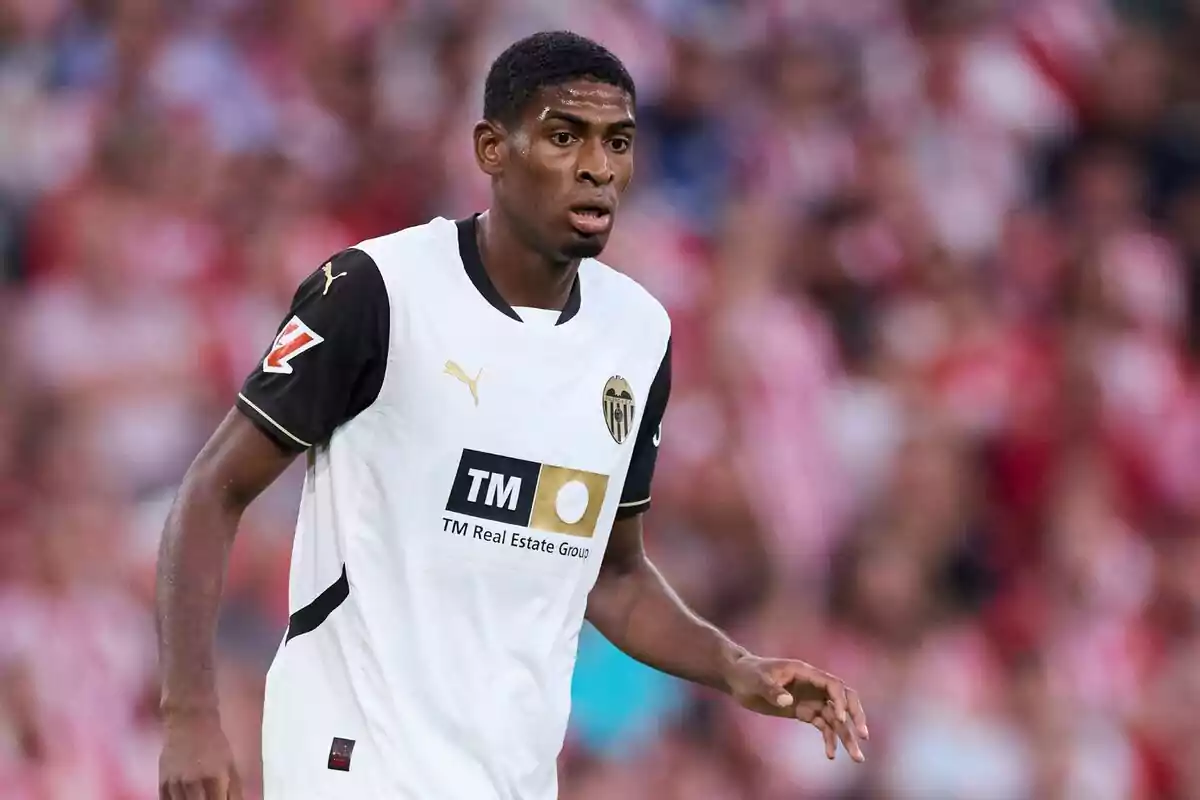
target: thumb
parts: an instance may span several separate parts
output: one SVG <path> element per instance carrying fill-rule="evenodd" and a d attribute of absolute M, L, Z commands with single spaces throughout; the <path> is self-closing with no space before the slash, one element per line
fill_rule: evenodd
<path fill-rule="evenodd" d="M 794 699 L 781 682 L 764 671 L 759 673 L 760 683 L 760 693 L 768 702 L 777 707 L 786 708 L 794 704 Z"/>

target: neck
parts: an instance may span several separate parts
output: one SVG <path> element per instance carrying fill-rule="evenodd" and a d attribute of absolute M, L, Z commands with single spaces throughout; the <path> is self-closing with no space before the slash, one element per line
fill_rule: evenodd
<path fill-rule="evenodd" d="M 516 233 L 512 225 L 502 218 L 502 212 L 490 210 L 480 216 L 477 222 L 477 242 L 487 274 L 501 296 L 511 306 L 560 310 L 566 305 L 579 265 L 578 258 L 566 262 L 556 261 L 528 246 Z"/>

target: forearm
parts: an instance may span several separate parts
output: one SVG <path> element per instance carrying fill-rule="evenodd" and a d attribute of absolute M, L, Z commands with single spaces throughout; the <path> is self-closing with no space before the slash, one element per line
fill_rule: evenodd
<path fill-rule="evenodd" d="M 161 707 L 167 715 L 215 712 L 217 701 L 214 656 L 214 644 L 221 598 L 231 547 L 241 515 L 241 507 L 222 500 L 218 489 L 207 486 L 201 481 L 186 482 L 168 518 L 159 553 L 156 598 L 158 644 L 162 682 Z"/>
<path fill-rule="evenodd" d="M 643 555 L 626 569 L 603 571 L 589 598 L 588 619 L 615 646 L 642 663 L 674 676 L 728 692 L 725 678 L 728 666 L 747 653 L 715 627 L 690 610 L 649 560 Z"/>

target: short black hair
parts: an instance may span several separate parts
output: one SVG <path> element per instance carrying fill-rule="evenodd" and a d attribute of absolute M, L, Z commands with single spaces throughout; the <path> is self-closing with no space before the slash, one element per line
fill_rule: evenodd
<path fill-rule="evenodd" d="M 491 65 L 485 81 L 483 114 L 487 120 L 509 125 L 518 119 L 529 101 L 540 89 L 582 79 L 588 79 L 614 86 L 624 91 L 635 101 L 636 95 L 634 82 L 620 59 L 599 43 L 569 31 L 537 32 L 510 45 Z"/>

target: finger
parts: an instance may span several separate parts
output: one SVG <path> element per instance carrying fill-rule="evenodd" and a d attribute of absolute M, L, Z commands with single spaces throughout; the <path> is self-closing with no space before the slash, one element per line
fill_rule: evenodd
<path fill-rule="evenodd" d="M 838 728 L 838 735 L 847 751 L 855 762 L 860 763 L 865 762 L 865 756 L 862 751 L 857 737 L 852 729 L 847 724 L 840 724 Z"/>
<path fill-rule="evenodd" d="M 780 682 L 766 673 L 760 673 L 760 684 L 759 691 L 762 697 L 771 704 L 780 708 L 790 707 L 794 702 L 794 698 Z"/>
<path fill-rule="evenodd" d="M 836 759 L 837 743 L 836 733 L 827 721 L 819 715 L 814 720 L 812 724 L 821 732 L 824 742 L 825 748 L 825 752 L 827 759 L 832 760 Z"/>
<path fill-rule="evenodd" d="M 815 686 L 824 690 L 834 710 L 835 718 L 838 723 L 845 723 L 847 719 L 847 700 L 845 687 L 840 680 L 830 675 L 816 671 L 807 677 L 808 682 Z"/>
<path fill-rule="evenodd" d="M 189 800 L 185 783 L 182 779 L 171 779 L 164 785 L 163 792 L 168 800 Z"/>
<path fill-rule="evenodd" d="M 870 735 L 865 712 L 858 694 L 854 689 L 847 689 L 847 693 L 849 702 L 849 713 L 857 734 L 861 739 L 869 741 Z"/>
<path fill-rule="evenodd" d="M 205 790 L 203 780 L 190 780 L 183 783 L 184 795 L 185 800 L 209 800 Z"/>
<path fill-rule="evenodd" d="M 830 705 L 826 705 L 827 714 L 825 718 L 827 723 L 833 728 L 837 736 L 841 741 L 846 751 L 856 763 L 861 763 L 865 761 L 865 757 L 861 750 L 857 737 L 854 731 L 848 723 L 840 722 L 830 719 L 835 713 Z"/>
<path fill-rule="evenodd" d="M 229 779 L 227 774 L 222 774 L 204 779 L 202 782 L 205 800 L 228 800 Z"/>
<path fill-rule="evenodd" d="M 239 774 L 236 769 L 231 768 L 229 791 L 229 800 L 244 800 L 242 784 Z"/>

